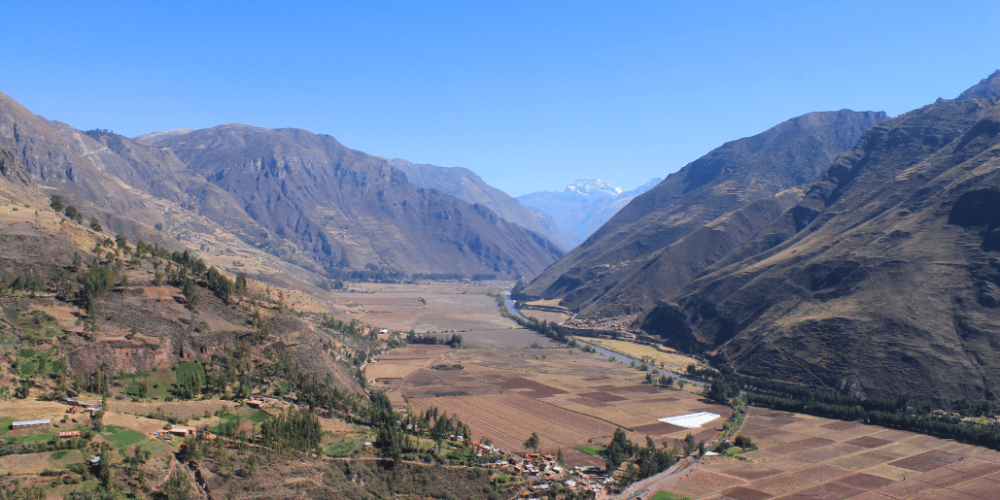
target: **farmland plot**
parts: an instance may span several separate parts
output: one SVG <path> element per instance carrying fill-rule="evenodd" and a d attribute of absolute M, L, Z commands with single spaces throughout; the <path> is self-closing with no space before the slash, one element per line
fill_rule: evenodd
<path fill-rule="evenodd" d="M 487 437 L 503 450 L 523 450 L 523 443 L 534 431 L 540 438 L 539 450 L 546 453 L 554 453 L 561 448 L 565 453 L 576 446 L 587 444 L 590 439 L 597 437 L 599 424 L 597 419 L 552 407 L 534 399 L 515 393 L 493 395 L 428 398 L 410 398 L 411 403 L 416 410 L 425 411 L 434 405 L 449 415 L 458 415 L 472 430 L 475 439 Z M 577 462 L 569 465 L 587 465 L 597 461 L 576 456 Z M 608 431 L 605 423 L 604 431 Z"/>
<path fill-rule="evenodd" d="M 499 330 L 517 327 L 516 323 L 500 315 L 493 299 L 486 293 L 501 289 L 506 283 L 429 283 L 413 285 L 407 284 L 351 284 L 355 292 L 334 292 L 330 294 L 337 305 L 349 311 L 351 315 L 369 324 L 398 331 L 414 331 L 418 333 L 487 330 Z"/>
<path fill-rule="evenodd" d="M 1000 482 L 1000 453 L 939 438 L 861 424 L 755 408 L 751 408 L 744 430 L 759 446 L 759 450 L 743 454 L 749 461 L 716 458 L 707 470 L 700 471 L 666 487 L 668 491 L 696 498 L 714 498 L 720 495 L 732 498 L 839 498 L 905 499 L 914 497 L 979 499 L 996 498 L 996 487 Z M 712 481 L 698 481 L 710 472 Z"/>

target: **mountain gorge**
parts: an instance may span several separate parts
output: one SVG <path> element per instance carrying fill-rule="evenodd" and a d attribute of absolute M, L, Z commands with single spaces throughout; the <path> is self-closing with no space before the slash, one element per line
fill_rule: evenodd
<path fill-rule="evenodd" d="M 853 146 L 864 131 L 887 117 L 884 113 L 843 111 L 811 113 L 789 120 L 755 136 L 727 143 L 686 166 L 634 199 L 585 241 L 549 268 L 525 288 L 526 295 L 550 299 L 560 299 L 562 305 L 588 318 L 637 315 L 654 306 L 658 300 L 677 291 L 691 279 L 796 204 L 804 192 L 799 186 L 820 177 L 824 169 L 837 155 Z"/>

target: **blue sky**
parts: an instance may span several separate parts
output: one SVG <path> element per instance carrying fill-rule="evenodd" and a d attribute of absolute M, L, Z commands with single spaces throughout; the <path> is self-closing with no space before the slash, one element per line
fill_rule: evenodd
<path fill-rule="evenodd" d="M 894 116 L 944 97 L 950 99 L 1000 67 L 1000 1 L 961 2 L 630 2 L 189 2 L 11 2 L 4 7 L 4 37 L 0 60 L 0 90 L 40 115 L 83 129 L 106 128 L 127 136 L 182 127 L 203 128 L 234 121 L 271 128 L 296 127 L 331 135 L 347 146 L 375 155 L 472 169 L 490 183 L 515 196 L 536 190 L 559 190 L 577 178 L 601 178 L 627 189 L 674 171 L 726 141 L 755 134 L 805 112 L 842 109 L 883 110 Z"/>

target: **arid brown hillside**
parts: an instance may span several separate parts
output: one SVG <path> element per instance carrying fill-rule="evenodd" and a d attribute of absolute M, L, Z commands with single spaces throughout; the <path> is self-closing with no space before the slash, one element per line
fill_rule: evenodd
<path fill-rule="evenodd" d="M 409 273 L 494 274 L 501 277 L 534 276 L 562 254 L 558 249 L 539 235 L 503 220 L 482 205 L 472 205 L 434 190 L 420 188 L 409 182 L 404 174 L 383 160 L 345 147 L 333 138 L 296 129 L 271 130 L 243 125 L 229 125 L 164 137 L 156 145 L 170 148 L 194 172 L 225 191 L 260 226 L 307 253 L 310 258 L 328 271 L 388 268 Z"/>
<path fill-rule="evenodd" d="M 353 273 L 358 271 L 389 272 L 398 277 L 415 273 L 494 275 L 498 277 L 534 276 L 562 254 L 542 236 L 504 221 L 483 206 L 466 204 L 448 195 L 417 188 L 384 161 L 344 147 L 331 137 L 290 129 L 274 131 L 244 126 L 219 127 L 205 131 L 175 131 L 144 136 L 145 143 L 102 130 L 82 132 L 65 124 L 38 117 L 8 97 L 0 93 L 0 141 L 25 168 L 27 178 L 47 194 L 57 194 L 119 235 L 170 245 L 174 237 L 207 250 L 229 236 L 313 272 Z M 215 252 L 231 251 L 230 245 L 218 244 Z"/>
<path fill-rule="evenodd" d="M 724 254 L 720 249 L 731 248 L 750 237 L 797 200 L 798 193 L 789 189 L 819 178 L 823 170 L 837 155 L 853 146 L 864 131 L 885 118 L 885 113 L 843 111 L 811 113 L 782 123 L 758 135 L 728 143 L 686 166 L 631 202 L 582 244 L 553 265 L 526 287 L 527 294 L 548 299 L 561 299 L 564 306 L 582 313 L 586 317 L 639 313 L 674 292 Z"/>
<path fill-rule="evenodd" d="M 880 123 L 863 135 L 855 148 L 837 158 L 820 181 L 812 185 L 801 202 L 640 320 L 642 328 L 679 347 L 716 354 L 718 359 L 732 362 L 741 373 L 774 379 L 828 386 L 856 393 L 881 396 L 909 394 L 925 400 L 949 402 L 963 398 L 994 398 L 1000 389 L 1000 349 L 995 341 L 1000 330 L 1000 138 L 1000 110 L 994 76 L 977 86 L 976 97 L 939 102 Z"/>

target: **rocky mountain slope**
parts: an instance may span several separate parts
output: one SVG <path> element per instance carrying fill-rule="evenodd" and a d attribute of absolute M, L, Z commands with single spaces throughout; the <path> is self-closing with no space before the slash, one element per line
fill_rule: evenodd
<path fill-rule="evenodd" d="M 505 220 L 542 235 L 565 252 L 572 246 L 558 230 L 557 226 L 552 219 L 543 213 L 530 210 L 504 192 L 488 184 L 471 170 L 454 167 L 443 167 L 427 164 L 417 164 L 401 159 L 390 159 L 389 164 L 405 173 L 408 180 L 419 187 L 438 190 L 471 204 L 479 204 L 485 206 Z"/>
<path fill-rule="evenodd" d="M 196 174 L 223 190 L 255 223 L 277 236 L 288 249 L 274 248 L 275 252 L 305 266 L 309 259 L 330 273 L 367 269 L 388 269 L 408 273 L 481 274 L 501 277 L 534 276 L 562 253 L 542 236 L 505 221 L 483 205 L 471 205 L 439 191 L 421 188 L 409 182 L 406 175 L 383 160 L 345 147 L 332 137 L 295 129 L 270 130 L 243 125 L 229 125 L 161 137 L 154 144 L 171 150 Z"/>
<path fill-rule="evenodd" d="M 794 204 L 803 193 L 795 187 L 817 179 L 836 156 L 852 147 L 863 132 L 886 117 L 882 112 L 843 111 L 811 113 L 784 122 L 758 135 L 727 143 L 686 166 L 628 204 L 583 243 L 553 265 L 526 287 L 525 294 L 550 299 L 561 299 L 563 306 L 581 313 L 584 318 L 639 314 L 654 306 L 658 300 L 669 296 L 733 248 L 752 236 Z"/>
<path fill-rule="evenodd" d="M 637 324 L 671 344 L 716 355 L 717 359 L 732 362 L 740 372 L 767 378 L 829 386 L 856 393 L 881 396 L 908 394 L 922 399 L 949 402 L 963 398 L 994 398 L 1000 389 L 1000 350 L 995 341 L 1000 332 L 1000 151 L 999 72 L 953 101 L 943 100 L 876 125 L 862 136 L 854 148 L 840 156 L 807 191 L 803 200 L 642 318 Z"/>
<path fill-rule="evenodd" d="M 448 195 L 418 188 L 384 161 L 344 147 L 330 137 L 289 129 L 274 131 L 245 126 L 230 126 L 201 131 L 180 130 L 143 136 L 145 143 L 102 130 L 82 132 L 64 124 L 39 117 L 0 93 L 0 145 L 9 149 L 44 193 L 57 193 L 119 234 L 167 245 L 176 238 L 206 249 L 216 244 L 218 252 L 232 252 L 232 244 L 220 245 L 219 240 L 240 241 L 313 272 L 357 277 L 433 273 L 466 275 L 534 276 L 562 253 L 538 234 L 505 222 L 481 205 L 470 205 Z M 166 145 L 176 145 L 183 158 Z"/>
<path fill-rule="evenodd" d="M 581 179 L 568 186 L 561 192 L 544 191 L 531 193 L 517 197 L 519 202 L 530 209 L 538 217 L 547 217 L 552 219 L 569 248 L 576 247 L 638 195 L 647 191 L 662 180 L 656 178 L 628 192 L 619 187 L 614 187 L 599 179 Z"/>

